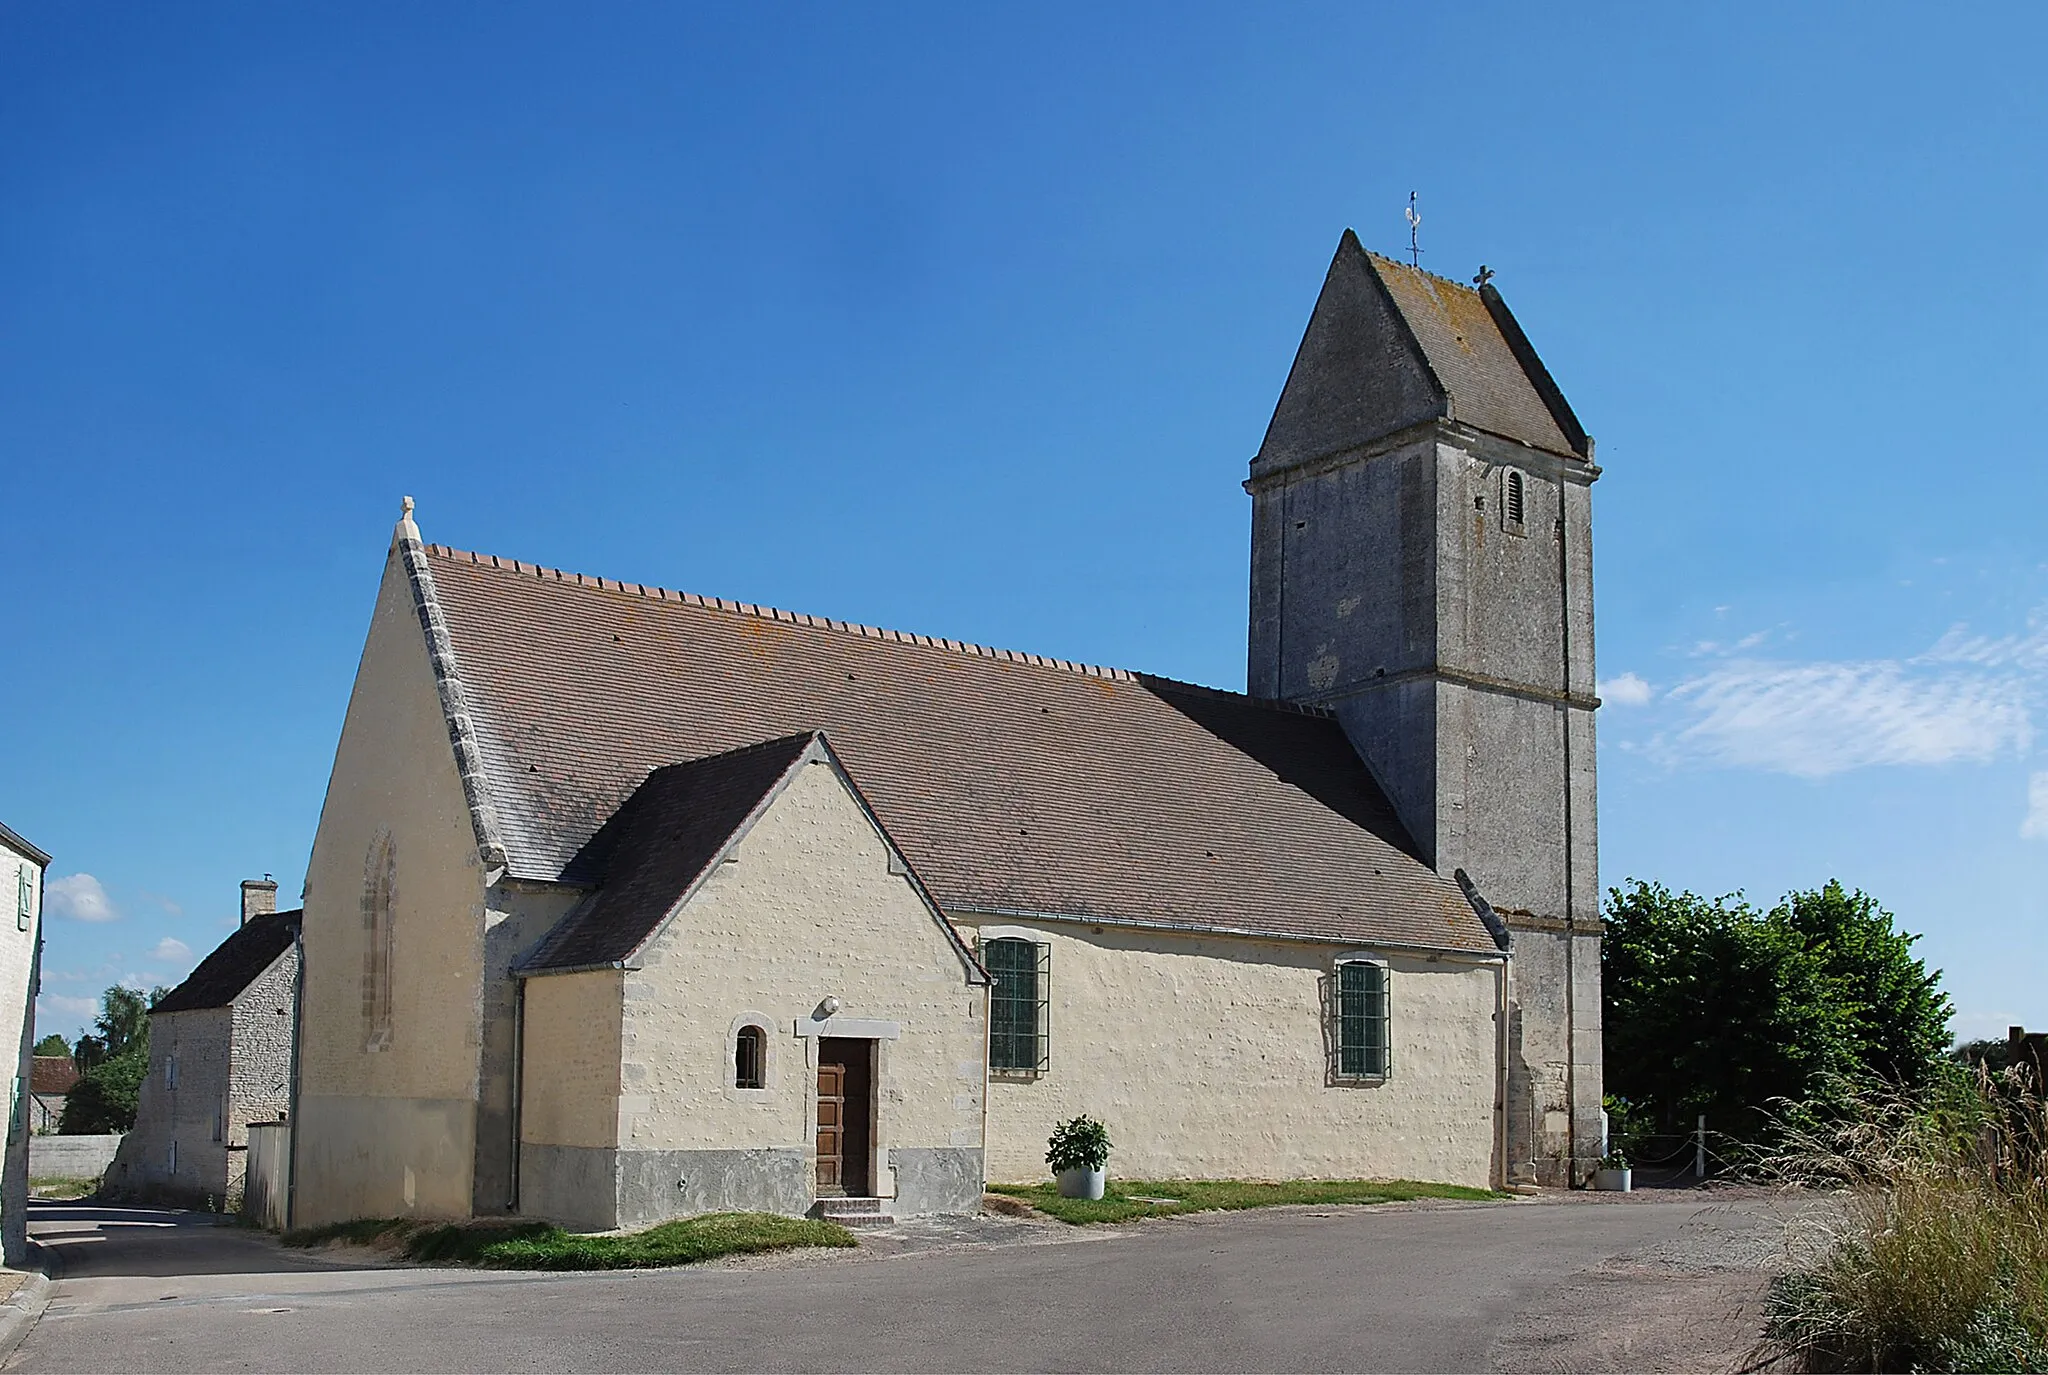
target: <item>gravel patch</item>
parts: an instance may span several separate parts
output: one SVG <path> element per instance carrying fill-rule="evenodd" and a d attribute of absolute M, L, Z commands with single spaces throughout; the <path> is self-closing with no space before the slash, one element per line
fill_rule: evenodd
<path fill-rule="evenodd" d="M 1522 1314 L 1492 1349 L 1491 1367 L 1502 1372 L 1732 1372 L 1769 1370 L 1761 1345 L 1765 1298 L 1770 1278 L 1786 1266 L 1786 1229 L 1821 1203 L 1768 1190 L 1754 1190 L 1737 1197 L 1698 1193 L 1699 1208 L 1673 1236 L 1566 1277 L 1548 1301 Z"/>

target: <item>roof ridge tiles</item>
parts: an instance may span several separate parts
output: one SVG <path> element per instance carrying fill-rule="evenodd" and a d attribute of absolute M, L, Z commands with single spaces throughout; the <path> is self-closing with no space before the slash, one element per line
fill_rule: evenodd
<path fill-rule="evenodd" d="M 1476 288 L 1469 282 L 1462 282 L 1419 267 L 1419 264 L 1404 264 L 1394 257 L 1369 249 L 1365 249 L 1366 254 L 1370 257 L 1441 284 L 1459 289 L 1475 296 L 1479 294 Z"/>
<path fill-rule="evenodd" d="M 1150 675 L 1111 666 L 1089 664 L 959 640 L 841 620 L 728 599 L 560 570 L 439 544 L 425 545 L 428 554 L 455 562 L 463 561 L 589 587 L 761 619 L 808 626 L 871 638 L 947 650 L 1000 661 L 1024 663 L 1112 681 L 1135 682 Z"/>

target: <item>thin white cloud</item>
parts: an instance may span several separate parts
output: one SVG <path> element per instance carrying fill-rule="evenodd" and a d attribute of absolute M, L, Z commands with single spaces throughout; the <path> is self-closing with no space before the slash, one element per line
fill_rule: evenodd
<path fill-rule="evenodd" d="M 101 883 L 89 873 L 78 873 L 51 880 L 45 884 L 46 903 L 60 916 L 87 922 L 105 922 L 115 920 L 119 915 Z"/>
<path fill-rule="evenodd" d="M 2019 834 L 2025 839 L 2048 840 L 2048 771 L 2033 772 L 2029 781 L 2027 813 L 2021 824 Z"/>
<path fill-rule="evenodd" d="M 1787 627 L 1746 635 L 1732 642 L 1700 641 L 1680 653 L 1720 660 L 1662 693 L 1659 733 L 1642 742 L 1642 752 L 1669 765 L 1750 768 L 1816 778 L 1874 765 L 1937 765 L 2023 755 L 2034 745 L 2033 711 L 2048 701 L 2048 606 L 2033 612 L 2022 632 L 1985 636 L 1957 623 L 1924 653 L 1909 658 L 1802 662 L 1783 657 L 1783 645 L 1798 637 Z M 2022 833 L 2048 839 L 2048 816 L 2037 799 Z M 1780 657 L 1763 658 L 1748 652 L 1774 641 Z M 1620 681 L 1602 685 L 1602 697 L 1627 703 L 1610 693 Z"/>
<path fill-rule="evenodd" d="M 177 963 L 189 961 L 192 955 L 191 948 L 183 942 L 173 937 L 165 937 L 159 941 L 152 952 L 152 958 L 165 963 Z"/>
<path fill-rule="evenodd" d="M 1598 681 L 1596 691 L 1604 704 L 1625 707 L 1647 705 L 1655 694 L 1649 683 L 1634 672 L 1625 672 L 1614 679 Z"/>
<path fill-rule="evenodd" d="M 1993 670 L 2048 671 L 2048 609 L 2031 615 L 2026 632 L 1993 637 L 1973 634 L 1965 624 L 1952 627 L 1918 662 L 1966 664 Z"/>
<path fill-rule="evenodd" d="M 45 1023 L 52 1020 L 84 1022 L 96 1017 L 99 1009 L 98 998 L 50 994 L 42 994 L 37 997 L 38 1023 Z"/>
<path fill-rule="evenodd" d="M 1659 752 L 1670 762 L 1745 767 L 1816 778 L 1874 764 L 1932 765 L 1963 761 L 1984 762 L 2005 753 L 2024 753 L 2033 741 L 2025 681 L 2017 675 L 1882 660 L 1800 664 L 1736 659 L 1679 684 L 1666 697 L 1691 715 L 1691 723 L 1659 741 Z"/>

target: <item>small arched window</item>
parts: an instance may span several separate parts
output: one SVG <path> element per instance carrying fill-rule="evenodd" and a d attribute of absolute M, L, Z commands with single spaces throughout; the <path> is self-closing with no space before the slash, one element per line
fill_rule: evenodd
<path fill-rule="evenodd" d="M 1510 469 L 1506 474 L 1504 500 L 1504 519 L 1508 525 L 1518 527 L 1524 524 L 1525 510 L 1524 476 L 1518 471 Z"/>
<path fill-rule="evenodd" d="M 734 1086 L 743 1089 L 762 1089 L 765 1085 L 765 1033 L 761 1027 L 749 1025 L 739 1029 L 735 1039 L 734 1062 Z"/>

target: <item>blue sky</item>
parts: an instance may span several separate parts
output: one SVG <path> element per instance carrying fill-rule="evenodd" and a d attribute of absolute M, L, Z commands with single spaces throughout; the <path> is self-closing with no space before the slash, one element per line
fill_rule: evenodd
<path fill-rule="evenodd" d="M 1602 711 L 1602 873 L 1767 899 L 1836 877 L 1877 894 L 1945 971 L 1964 1036 L 2048 1023 L 2048 492 L 2041 421 L 2047 279 L 2041 7 L 1290 6 L 846 7 L 375 5 L 15 5 L 0 13 L 0 566 L 12 620 L 0 678 L 0 817 L 56 856 L 41 1026 L 74 1034 L 108 982 L 174 983 L 233 923 L 238 880 L 268 871 L 297 893 L 399 495 L 414 494 L 428 539 L 590 572 L 1241 688 L 1249 502 L 1240 488 L 1341 229 L 1399 250 L 1408 192 L 1421 193 L 1423 266 L 1463 279 L 1485 261 L 1600 446 L 1595 525 Z"/>

